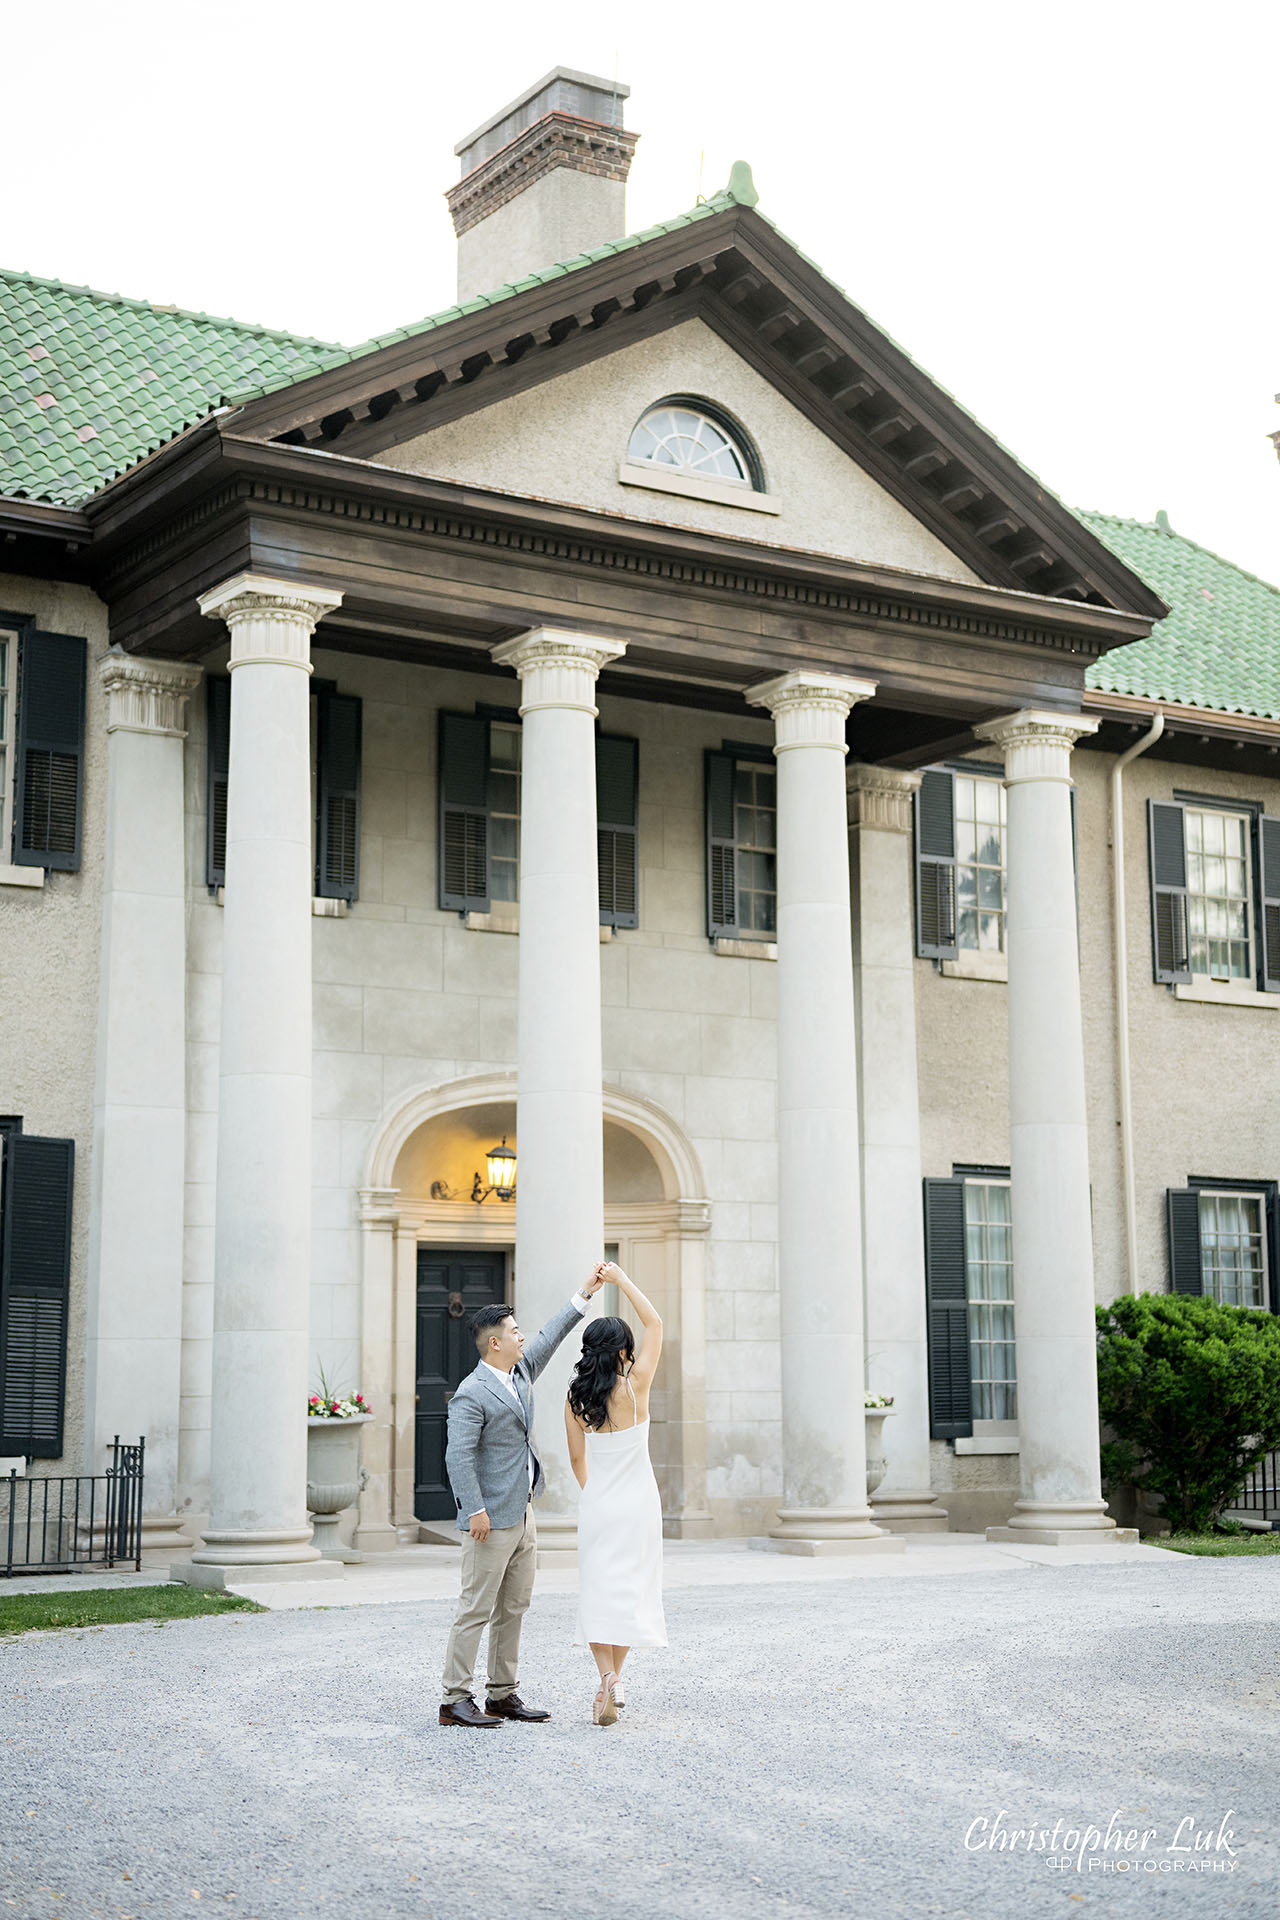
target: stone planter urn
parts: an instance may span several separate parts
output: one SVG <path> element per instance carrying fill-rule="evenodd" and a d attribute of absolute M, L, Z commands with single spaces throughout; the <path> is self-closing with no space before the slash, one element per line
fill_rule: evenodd
<path fill-rule="evenodd" d="M 891 1407 L 865 1408 L 866 1438 L 866 1489 L 868 1497 L 876 1490 L 888 1471 L 883 1449 L 884 1420 L 896 1411 Z"/>
<path fill-rule="evenodd" d="M 358 1550 L 344 1546 L 337 1535 L 340 1515 L 356 1501 L 366 1478 L 360 1464 L 361 1429 L 373 1419 L 371 1414 L 341 1418 L 308 1416 L 306 1500 L 313 1519 L 313 1542 L 322 1557 L 349 1563 L 361 1562 L 364 1556 Z"/>

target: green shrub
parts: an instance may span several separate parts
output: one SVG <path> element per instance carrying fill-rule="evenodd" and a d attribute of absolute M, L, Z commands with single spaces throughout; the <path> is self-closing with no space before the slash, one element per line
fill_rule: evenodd
<path fill-rule="evenodd" d="M 1191 1295 L 1127 1295 L 1097 1310 L 1100 1421 L 1115 1437 L 1102 1445 L 1102 1478 L 1112 1484 L 1128 1482 L 1159 1497 L 1173 1532 L 1202 1533 L 1211 1528 L 1219 1513 L 1236 1497 L 1250 1468 L 1280 1444 L 1280 1317 Z"/>

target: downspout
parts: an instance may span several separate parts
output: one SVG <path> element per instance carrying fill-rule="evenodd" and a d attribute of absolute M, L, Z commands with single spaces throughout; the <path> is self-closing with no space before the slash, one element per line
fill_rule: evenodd
<path fill-rule="evenodd" d="M 1126 1261 L 1129 1292 L 1137 1292 L 1138 1259 L 1127 970 L 1127 926 L 1124 875 L 1123 773 L 1126 767 L 1158 741 L 1165 729 L 1165 715 L 1157 710 L 1150 730 L 1118 757 L 1111 774 L 1111 825 L 1113 892 L 1114 965 L 1119 1093 L 1119 1115 Z"/>

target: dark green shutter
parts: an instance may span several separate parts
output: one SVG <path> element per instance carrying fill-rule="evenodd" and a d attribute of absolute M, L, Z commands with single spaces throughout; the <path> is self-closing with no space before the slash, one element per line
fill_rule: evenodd
<path fill-rule="evenodd" d="M 1257 821 L 1260 889 L 1260 902 L 1258 915 L 1259 985 L 1264 992 L 1280 992 L 1280 819 L 1263 816 Z"/>
<path fill-rule="evenodd" d="M 57 1458 L 62 1452 L 66 1370 L 74 1142 L 14 1134 L 5 1143 L 5 1226 L 0 1282 L 0 1452 L 44 1459 Z"/>
<path fill-rule="evenodd" d="M 355 697 L 326 691 L 318 700 L 317 766 L 316 897 L 354 901 L 358 897 L 362 728 L 362 701 Z"/>
<path fill-rule="evenodd" d="M 970 1357 L 969 1352 L 963 1179 L 926 1179 L 924 1185 L 926 1292 L 930 1430 L 932 1438 L 954 1438 L 972 1434 Z"/>
<path fill-rule="evenodd" d="M 722 752 L 708 751 L 705 757 L 705 801 L 708 935 L 737 933 L 735 816 L 734 801 L 734 757 Z"/>
<path fill-rule="evenodd" d="M 225 885 L 228 780 L 230 731 L 231 679 L 229 675 L 209 676 L 206 680 L 207 717 L 207 754 L 206 882 L 211 889 Z"/>
<path fill-rule="evenodd" d="M 1167 1209 L 1171 1292 L 1199 1296 L 1203 1292 L 1198 1191 L 1170 1189 L 1167 1193 Z"/>
<path fill-rule="evenodd" d="M 81 847 L 86 651 L 85 638 L 27 630 L 20 635 L 18 659 L 14 864 L 66 871 L 79 870 Z"/>
<path fill-rule="evenodd" d="M 439 719 L 439 906 L 446 910 L 483 912 L 489 910 L 487 789 L 489 752 L 489 721 L 482 716 L 441 712 Z"/>
<path fill-rule="evenodd" d="M 915 798 L 916 903 L 917 909 L 917 954 L 933 958 L 954 958 L 958 955 L 957 934 L 954 808 L 954 775 L 946 770 L 926 770 Z"/>
<path fill-rule="evenodd" d="M 1154 976 L 1157 982 L 1190 982 L 1189 939 L 1186 869 L 1184 808 L 1180 805 L 1148 801 Z"/>
<path fill-rule="evenodd" d="M 638 742 L 634 739 L 601 735 L 596 738 L 596 797 L 600 924 L 632 928 L 638 925 L 637 796 Z"/>

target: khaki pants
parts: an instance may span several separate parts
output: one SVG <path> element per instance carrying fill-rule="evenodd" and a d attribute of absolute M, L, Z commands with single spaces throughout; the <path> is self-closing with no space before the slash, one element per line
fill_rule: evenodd
<path fill-rule="evenodd" d="M 447 1646 L 443 1679 L 443 1703 L 452 1705 L 473 1693 L 475 1667 L 481 1635 L 488 1624 L 488 1681 L 485 1698 L 502 1699 L 516 1691 L 519 1642 L 523 1617 L 531 1602 L 536 1566 L 536 1526 L 531 1503 L 522 1521 L 513 1527 L 492 1529 L 484 1543 L 464 1535 L 460 1604 Z"/>

